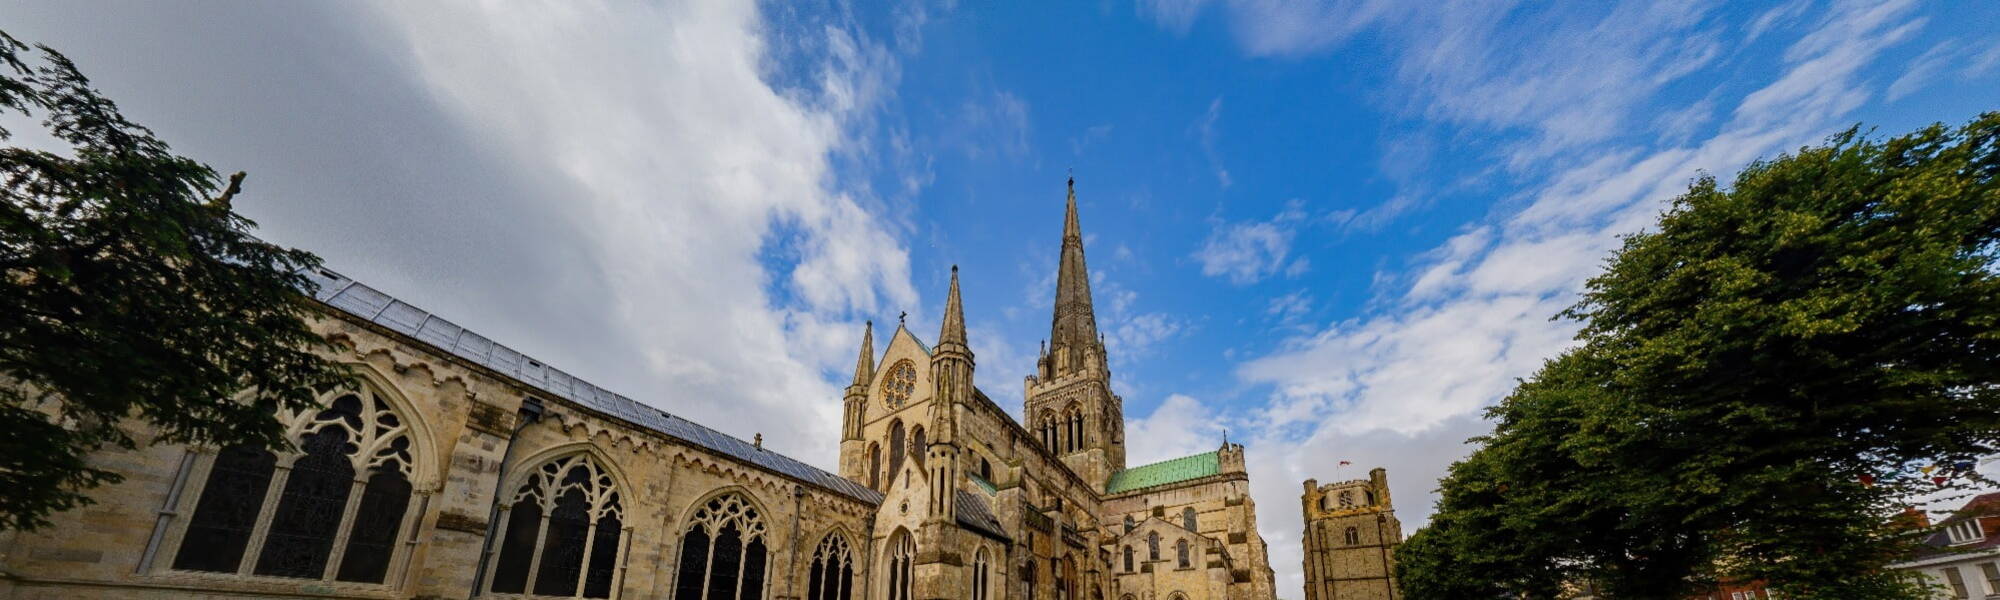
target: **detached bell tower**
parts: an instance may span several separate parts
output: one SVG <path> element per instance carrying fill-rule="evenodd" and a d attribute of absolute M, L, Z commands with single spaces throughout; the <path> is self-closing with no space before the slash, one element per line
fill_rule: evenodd
<path fill-rule="evenodd" d="M 1051 334 L 1037 361 L 1037 372 L 1025 378 L 1025 418 L 1045 449 L 1059 457 L 1073 471 L 1101 489 L 1113 473 L 1125 469 L 1124 428 L 1121 399 L 1110 391 L 1110 374 L 1104 344 L 1096 326 L 1072 177 L 1068 189 Z"/>

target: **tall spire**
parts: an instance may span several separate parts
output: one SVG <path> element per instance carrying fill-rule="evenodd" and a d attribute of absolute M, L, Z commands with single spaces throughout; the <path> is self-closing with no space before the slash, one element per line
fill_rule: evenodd
<path fill-rule="evenodd" d="M 1098 336 L 1090 292 L 1089 275 L 1085 262 L 1073 177 L 1068 180 L 1068 192 L 1065 219 L 1049 348 L 1052 355 L 1060 349 L 1067 349 L 1071 361 L 1080 360 L 1085 350 L 1098 348 Z M 1079 363 L 1058 366 L 1060 370 L 1067 371 Z"/>
<path fill-rule="evenodd" d="M 866 386 L 872 378 L 874 373 L 874 352 L 872 346 L 872 320 L 866 323 L 864 331 L 864 337 L 861 344 L 855 372 L 852 384 L 858 386 Z"/>
<path fill-rule="evenodd" d="M 963 312 L 959 289 L 958 268 L 953 265 L 947 301 L 946 311 L 938 340 L 938 345 L 954 344 L 965 346 L 967 342 Z"/>

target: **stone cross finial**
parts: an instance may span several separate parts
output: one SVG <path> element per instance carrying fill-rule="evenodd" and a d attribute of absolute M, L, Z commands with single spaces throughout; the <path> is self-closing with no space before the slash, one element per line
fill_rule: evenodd
<path fill-rule="evenodd" d="M 762 437 L 761 432 L 754 434 L 753 441 L 753 446 L 761 451 L 762 448 Z"/>
<path fill-rule="evenodd" d="M 908 312 L 904 311 L 899 313 L 899 325 L 903 325 Z"/>

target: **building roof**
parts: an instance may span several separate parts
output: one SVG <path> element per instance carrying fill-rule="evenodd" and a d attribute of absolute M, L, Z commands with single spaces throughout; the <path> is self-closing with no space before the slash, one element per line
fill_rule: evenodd
<path fill-rule="evenodd" d="M 312 297 L 319 302 L 353 316 L 410 337 L 444 352 L 480 365 L 554 397 L 558 397 L 671 438 L 861 501 L 879 505 L 884 495 L 858 483 L 639 402 L 590 383 L 352 279 L 323 268 L 306 270 L 306 274 L 318 287 Z"/>
<path fill-rule="evenodd" d="M 957 509 L 956 519 L 958 523 L 986 535 L 1003 540 L 1011 541 L 998 519 L 992 512 L 985 499 L 963 490 L 956 490 L 956 499 Z"/>
<path fill-rule="evenodd" d="M 1220 470 L 1220 458 L 1218 452 L 1210 451 L 1126 469 L 1113 474 L 1107 483 L 1105 493 L 1110 494 L 1185 481 L 1218 474 Z"/>

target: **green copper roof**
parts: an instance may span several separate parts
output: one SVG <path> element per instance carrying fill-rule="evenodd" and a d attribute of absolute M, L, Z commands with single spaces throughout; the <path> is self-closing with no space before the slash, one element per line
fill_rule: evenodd
<path fill-rule="evenodd" d="M 1106 493 L 1110 494 L 1190 480 L 1219 473 L 1219 455 L 1212 451 L 1127 469 L 1115 473 L 1107 484 Z"/>

